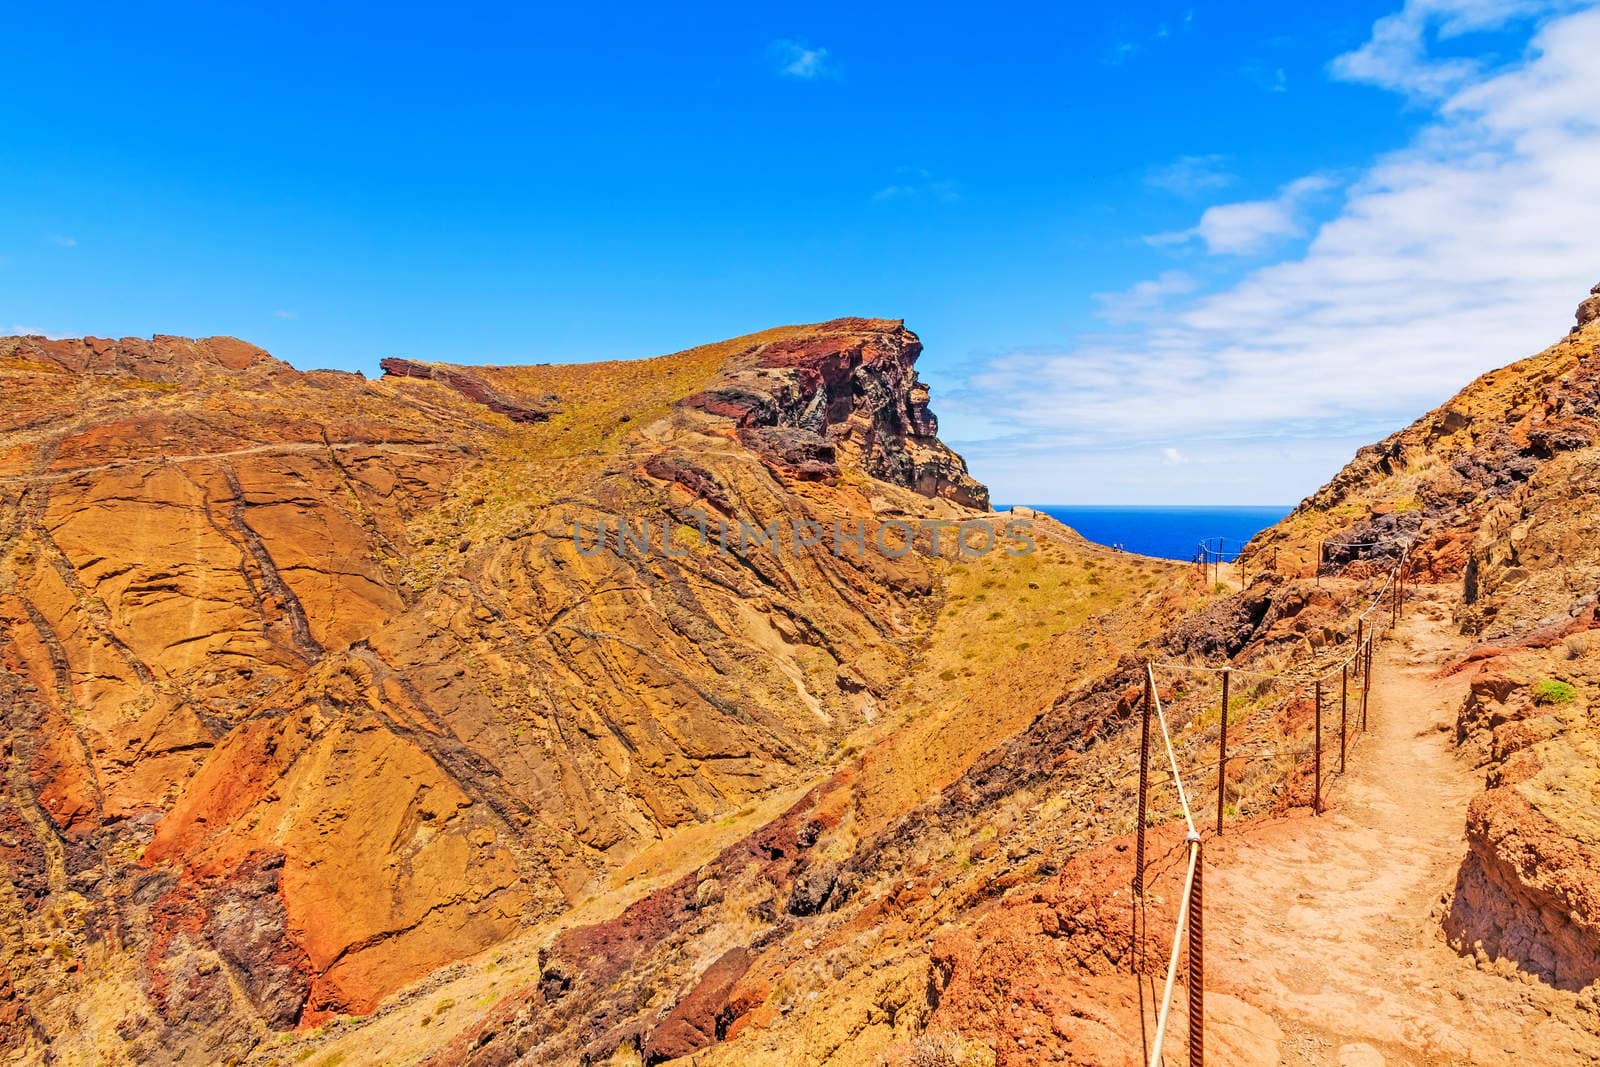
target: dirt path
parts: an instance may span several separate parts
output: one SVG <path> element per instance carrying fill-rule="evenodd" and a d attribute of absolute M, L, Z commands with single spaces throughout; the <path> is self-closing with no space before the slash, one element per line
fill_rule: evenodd
<path fill-rule="evenodd" d="M 1216 868 L 1207 874 L 1207 987 L 1237 997 L 1269 1015 L 1280 1031 L 1258 1035 L 1276 1040 L 1280 1064 L 1584 1064 L 1600 1061 L 1600 1039 L 1565 1025 L 1552 1012 L 1571 1017 L 1570 998 L 1533 983 L 1510 980 L 1480 971 L 1444 944 L 1436 916 L 1466 851 L 1463 833 L 1467 802 L 1482 788 L 1481 776 L 1456 757 L 1452 741 L 1455 715 L 1467 692 L 1466 675 L 1435 680 L 1437 665 L 1462 644 L 1445 619 L 1447 605 L 1419 605 L 1379 655 L 1369 729 L 1350 752 L 1350 773 L 1332 785 L 1328 812 L 1259 826 L 1207 846 Z"/>

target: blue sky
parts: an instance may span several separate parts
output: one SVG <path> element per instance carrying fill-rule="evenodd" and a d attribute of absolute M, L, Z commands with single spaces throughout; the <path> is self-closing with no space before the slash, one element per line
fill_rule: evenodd
<path fill-rule="evenodd" d="M 299 366 L 375 370 L 384 355 L 467 362 L 561 361 L 651 355 L 774 325 L 856 314 L 904 318 L 928 346 L 922 366 L 945 432 L 1002 501 L 1284 503 L 1310 492 L 1361 445 L 1442 400 L 1473 375 L 1554 341 L 1600 269 L 1592 238 L 1600 197 L 1595 121 L 1597 12 L 1544 0 L 1391 0 L 1304 11 L 1283 4 L 1017 5 L 998 11 L 913 5 L 562 9 L 526 6 L 308 5 L 10 5 L 0 16 L 10 50 L 0 128 L 0 333 L 241 335 Z"/>

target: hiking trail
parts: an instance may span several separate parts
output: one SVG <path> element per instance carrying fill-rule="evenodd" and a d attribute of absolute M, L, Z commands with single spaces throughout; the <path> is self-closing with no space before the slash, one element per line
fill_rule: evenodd
<path fill-rule="evenodd" d="M 1207 992 L 1238 998 L 1268 1016 L 1246 1023 L 1261 1050 L 1277 1045 L 1277 1063 L 1292 1065 L 1574 1064 L 1600 1062 L 1600 1037 L 1561 1022 L 1557 994 L 1541 984 L 1487 974 L 1446 945 L 1438 920 L 1467 848 L 1464 831 L 1467 804 L 1482 787 L 1482 774 L 1457 755 L 1453 740 L 1456 714 L 1467 694 L 1470 672 L 1437 678 L 1438 667 L 1467 645 L 1450 623 L 1450 604 L 1438 590 L 1419 589 L 1402 625 L 1378 650 L 1368 730 L 1349 752 L 1349 772 L 1328 789 L 1328 810 L 1241 827 L 1207 844 Z"/>

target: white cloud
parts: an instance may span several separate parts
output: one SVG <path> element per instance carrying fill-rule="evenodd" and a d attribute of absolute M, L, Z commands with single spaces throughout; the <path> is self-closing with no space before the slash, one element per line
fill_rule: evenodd
<path fill-rule="evenodd" d="M 1305 209 L 1309 199 L 1334 187 L 1332 180 L 1321 175 L 1310 175 L 1289 183 L 1272 199 L 1217 205 L 1206 210 L 1195 227 L 1187 230 L 1153 235 L 1145 239 L 1153 245 L 1182 245 L 1198 238 L 1211 254 L 1246 255 L 1261 253 L 1286 240 L 1304 236 L 1306 232 Z"/>
<path fill-rule="evenodd" d="M 1481 61 L 1467 57 L 1433 58 L 1428 55 L 1429 30 L 1445 40 L 1478 31 L 1497 29 L 1513 21 L 1547 15 L 1579 6 L 1571 0 L 1408 0 L 1401 11 L 1377 20 L 1368 41 L 1356 50 L 1334 58 L 1329 69 L 1337 79 L 1367 83 L 1421 98 L 1441 98 L 1463 87 L 1481 73 Z"/>
<path fill-rule="evenodd" d="M 1218 154 L 1182 156 L 1167 164 L 1152 169 L 1145 175 L 1145 183 L 1152 187 L 1186 197 L 1227 187 L 1235 181 L 1235 177 L 1227 168 L 1227 157 Z"/>
<path fill-rule="evenodd" d="M 1224 478 L 1206 491 L 1210 501 L 1287 499 L 1311 490 L 1362 442 L 1372 441 L 1445 400 L 1478 374 L 1537 351 L 1565 333 L 1577 303 L 1600 276 L 1600 86 L 1600 8 L 1547 21 L 1517 65 L 1472 77 L 1435 105 L 1409 146 L 1378 158 L 1350 184 L 1335 215 L 1316 229 L 1304 251 L 1249 271 L 1231 286 L 1196 296 L 1120 335 L 1087 337 L 1068 350 L 1017 353 L 990 360 L 942 410 L 950 437 L 971 453 L 976 473 L 997 483 L 996 499 L 1178 499 L 1196 475 L 1222 471 L 1216 455 L 1235 457 Z M 1234 251 L 1297 230 L 1292 218 L 1269 206 L 1222 205 L 1179 239 L 1202 240 L 1212 251 Z M 1151 450 L 1168 447 L 1209 458 L 1175 481 L 1147 462 Z M 1481 25 L 1487 4 L 1430 5 L 1443 30 Z M 1075 497 L 1048 488 L 1063 470 L 1106 478 L 1111 491 L 1080 486 Z M 1425 84 L 1436 61 L 1423 53 L 1409 70 L 1393 68 L 1396 88 Z M 993 430 L 993 412 L 1006 412 L 1007 433 Z M 1162 291 L 1163 276 L 1130 291 Z"/>
<path fill-rule="evenodd" d="M 1098 316 L 1109 323 L 1124 324 L 1137 322 L 1159 311 L 1171 298 L 1187 295 L 1196 291 L 1199 283 L 1188 273 L 1174 270 L 1165 272 L 1156 279 L 1142 281 L 1121 292 L 1093 294 L 1093 298 L 1100 306 Z"/>
<path fill-rule="evenodd" d="M 837 67 L 832 63 L 828 49 L 821 47 L 812 47 L 802 41 L 787 39 L 774 41 L 769 50 L 778 73 L 782 76 L 803 80 L 812 80 L 837 77 Z"/>
<path fill-rule="evenodd" d="M 55 234 L 49 237 L 49 242 L 63 248 L 71 248 L 76 247 L 77 243 L 76 238 L 66 235 Z"/>
<path fill-rule="evenodd" d="M 284 309 L 273 310 L 273 316 L 280 319 L 289 320 L 294 320 L 299 318 L 299 314 L 297 311 Z"/>
<path fill-rule="evenodd" d="M 925 199 L 948 203 L 960 200 L 959 186 L 953 180 L 937 178 L 924 168 L 900 167 L 897 171 L 897 181 L 881 188 L 874 193 L 872 199 L 878 201 Z"/>
<path fill-rule="evenodd" d="M 1189 463 L 1189 459 L 1179 449 L 1171 447 L 1162 448 L 1162 454 L 1166 463 L 1170 465 L 1181 465 Z"/>

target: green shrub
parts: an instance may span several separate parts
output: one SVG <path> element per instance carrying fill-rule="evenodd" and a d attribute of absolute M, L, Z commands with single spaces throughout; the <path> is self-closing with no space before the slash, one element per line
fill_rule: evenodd
<path fill-rule="evenodd" d="M 1572 685 L 1564 682 L 1552 680 L 1543 680 L 1534 685 L 1533 690 L 1534 702 L 1538 705 L 1545 706 L 1566 704 L 1572 702 L 1577 695 Z"/>

